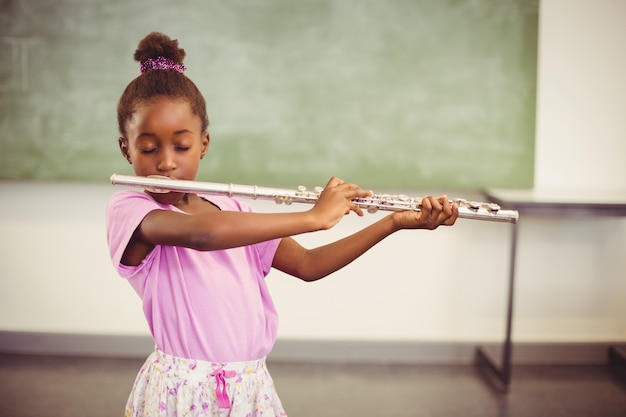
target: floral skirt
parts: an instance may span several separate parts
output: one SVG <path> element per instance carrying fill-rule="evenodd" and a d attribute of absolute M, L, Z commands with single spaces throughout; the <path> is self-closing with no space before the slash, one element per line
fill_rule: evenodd
<path fill-rule="evenodd" d="M 197 417 L 282 417 L 286 416 L 274 387 L 273 381 L 266 367 L 265 359 L 253 361 L 220 363 L 174 357 L 157 350 L 148 357 L 140 370 L 128 400 L 125 411 L 125 417 L 161 417 L 182 416 Z"/>

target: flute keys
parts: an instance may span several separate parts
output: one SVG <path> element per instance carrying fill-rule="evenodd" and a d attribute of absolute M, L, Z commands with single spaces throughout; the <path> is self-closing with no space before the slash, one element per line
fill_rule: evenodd
<path fill-rule="evenodd" d="M 464 206 L 468 203 L 467 202 L 465 199 L 459 198 L 455 198 L 450 201 L 454 204 L 456 204 L 459 206 Z"/>
<path fill-rule="evenodd" d="M 287 194 L 273 194 L 272 197 L 276 204 L 280 205 L 281 204 L 290 205 L 292 204 L 294 199 L 291 195 Z"/>
<path fill-rule="evenodd" d="M 495 213 L 496 213 L 500 210 L 500 206 L 498 204 L 494 203 L 489 203 L 487 206 L 487 208 L 490 212 Z"/>

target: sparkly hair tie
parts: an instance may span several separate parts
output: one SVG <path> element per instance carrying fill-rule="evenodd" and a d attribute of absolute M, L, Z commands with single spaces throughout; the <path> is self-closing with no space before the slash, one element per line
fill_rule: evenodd
<path fill-rule="evenodd" d="M 183 73 L 187 68 L 182 64 L 169 59 L 162 56 L 160 56 L 155 59 L 149 58 L 141 63 L 140 69 L 142 74 L 148 71 L 155 70 L 174 70 Z"/>

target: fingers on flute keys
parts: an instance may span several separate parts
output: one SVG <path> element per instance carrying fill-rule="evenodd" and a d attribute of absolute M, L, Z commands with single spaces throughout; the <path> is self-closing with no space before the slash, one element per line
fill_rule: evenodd
<path fill-rule="evenodd" d="M 446 194 L 438 197 L 428 196 L 422 200 L 422 214 L 424 217 L 424 225 L 429 229 L 434 229 L 441 225 L 453 225 L 458 217 L 458 209 L 455 204 L 451 204 Z"/>
<path fill-rule="evenodd" d="M 363 211 L 353 200 L 365 197 L 368 197 L 372 195 L 371 191 L 363 189 L 356 184 L 348 183 L 336 177 L 332 177 L 327 184 L 324 190 L 325 190 L 329 193 L 336 193 L 342 197 L 346 205 L 344 214 L 348 214 L 351 212 L 355 212 L 358 216 L 363 216 Z"/>

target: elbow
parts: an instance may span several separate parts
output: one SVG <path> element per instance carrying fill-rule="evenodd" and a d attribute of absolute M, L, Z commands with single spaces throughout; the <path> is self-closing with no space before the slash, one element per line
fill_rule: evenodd
<path fill-rule="evenodd" d="M 317 281 L 329 275 L 329 273 L 327 273 L 314 267 L 306 267 L 306 264 L 302 264 L 295 273 L 294 275 L 302 281 L 309 283 Z"/>
<path fill-rule="evenodd" d="M 230 249 L 234 247 L 240 246 L 228 240 L 224 236 L 217 233 L 199 233 L 195 234 L 189 238 L 189 247 L 196 250 L 201 251 L 212 251 L 219 250 Z"/>
<path fill-rule="evenodd" d="M 286 274 L 294 277 L 304 282 L 313 282 L 318 280 L 324 277 L 325 275 L 319 273 L 314 269 L 308 268 L 305 262 L 297 263 L 296 267 L 282 268 L 280 266 L 274 265 L 277 269 Z"/>
<path fill-rule="evenodd" d="M 228 226 L 223 222 L 212 223 L 209 227 L 204 223 L 193 223 L 189 229 L 186 237 L 187 247 L 200 251 L 210 251 L 228 249 L 239 246 L 243 246 L 245 244 L 233 237 L 232 228 Z"/>
<path fill-rule="evenodd" d="M 195 250 L 202 251 L 209 251 L 214 249 L 213 239 L 211 237 L 204 234 L 195 234 L 191 236 L 190 235 L 189 240 L 188 247 Z"/>
<path fill-rule="evenodd" d="M 222 249 L 226 249 L 223 244 L 224 239 L 220 239 L 220 235 L 218 231 L 213 230 L 209 231 L 203 230 L 200 228 L 196 229 L 187 235 L 187 246 L 192 249 L 200 251 L 209 251 Z"/>
<path fill-rule="evenodd" d="M 301 274 L 297 276 L 301 281 L 308 283 L 314 282 L 319 280 L 325 277 L 325 275 L 305 274 Z"/>

